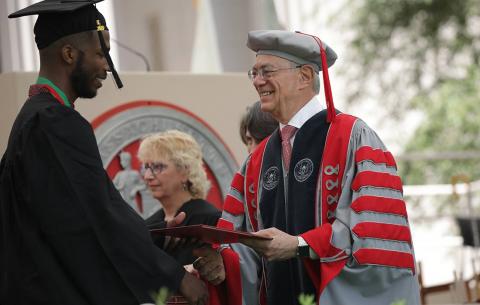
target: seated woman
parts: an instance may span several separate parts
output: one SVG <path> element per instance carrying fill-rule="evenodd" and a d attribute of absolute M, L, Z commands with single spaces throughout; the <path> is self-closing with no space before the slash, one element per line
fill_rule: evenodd
<path fill-rule="evenodd" d="M 182 211 L 186 213 L 186 218 L 180 225 L 205 224 L 215 226 L 221 214 L 219 210 L 205 200 L 210 185 L 203 167 L 202 154 L 200 147 L 193 137 L 176 129 L 147 136 L 141 143 L 138 152 L 139 160 L 143 163 L 142 170 L 143 177 L 154 198 L 158 200 L 162 208 L 146 220 L 147 227 L 153 228 L 165 221 L 169 221 Z M 191 253 L 191 248 L 180 247 L 169 253 L 184 265 L 191 264 L 195 259 Z M 155 244 L 163 249 L 164 237 L 153 236 Z"/>

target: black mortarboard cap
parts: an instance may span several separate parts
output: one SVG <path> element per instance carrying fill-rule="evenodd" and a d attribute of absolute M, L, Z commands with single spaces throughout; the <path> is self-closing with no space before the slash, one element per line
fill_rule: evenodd
<path fill-rule="evenodd" d="M 34 28 L 35 40 L 39 50 L 43 49 L 59 39 L 66 36 L 82 32 L 95 30 L 97 31 L 101 46 L 109 65 L 111 71 L 118 88 L 124 87 L 115 69 L 107 48 L 101 31 L 108 30 L 104 17 L 93 5 L 104 0 L 46 0 L 39 2 L 13 13 L 7 17 L 14 18 L 31 15 L 39 15 Z"/>

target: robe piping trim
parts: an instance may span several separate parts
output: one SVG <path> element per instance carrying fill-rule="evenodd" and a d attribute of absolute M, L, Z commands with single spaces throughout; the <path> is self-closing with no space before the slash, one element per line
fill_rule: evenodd
<path fill-rule="evenodd" d="M 263 182 L 262 177 L 259 177 L 261 171 L 263 167 L 263 161 L 266 148 L 272 137 L 272 135 L 270 135 L 261 142 L 254 151 L 251 155 L 247 169 L 246 176 L 254 178 L 249 181 L 245 180 L 246 184 L 253 185 L 253 192 L 248 191 L 246 198 L 247 202 L 256 199 L 256 208 L 251 207 L 247 210 L 249 211 L 248 215 L 250 220 L 252 224 L 253 230 L 256 231 L 263 228 L 263 224 L 261 215 L 260 210 L 262 190 L 262 184 Z M 259 164 L 251 164 L 256 160 L 260 160 Z"/>
<path fill-rule="evenodd" d="M 36 84 L 41 86 L 45 88 L 56 98 L 59 103 L 70 108 L 73 108 L 72 104 L 68 99 L 65 93 L 51 81 L 48 79 L 44 77 L 38 77 Z"/>
<path fill-rule="evenodd" d="M 323 153 L 321 163 L 317 185 L 317 194 L 315 205 L 315 213 L 317 226 L 333 222 L 333 214 L 338 204 L 341 193 L 341 188 L 344 177 L 344 172 L 349 153 L 350 141 L 357 118 L 346 114 L 339 114 L 336 120 L 329 125 Z M 328 217 L 330 211 L 330 218 Z"/>

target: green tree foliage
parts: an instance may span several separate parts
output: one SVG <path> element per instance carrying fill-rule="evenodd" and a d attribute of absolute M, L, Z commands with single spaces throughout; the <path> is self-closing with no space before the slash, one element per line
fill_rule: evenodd
<path fill-rule="evenodd" d="M 346 24 L 349 29 L 353 29 L 349 57 L 351 64 L 345 73 L 349 79 L 350 92 L 349 101 L 355 101 L 360 97 L 367 97 L 373 95 L 383 101 L 382 105 L 389 108 L 392 116 L 401 117 L 412 105 L 409 100 L 419 94 L 428 93 L 446 80 L 466 77 L 468 69 L 472 66 L 480 67 L 480 0 L 463 0 L 459 1 L 443 0 L 348 0 L 344 10 L 352 10 L 353 16 Z"/>
<path fill-rule="evenodd" d="M 435 90 L 429 94 L 421 95 L 415 98 L 413 104 L 424 112 L 425 117 L 416 131 L 415 135 L 407 145 L 406 152 L 414 151 L 480 151 L 480 70 L 472 66 L 466 79 L 445 81 Z M 480 160 L 433 160 L 429 161 L 402 162 L 399 167 L 406 183 L 411 184 L 421 184 L 427 181 L 431 183 L 448 183 L 453 175 L 466 174 L 473 180 L 480 180 Z"/>
<path fill-rule="evenodd" d="M 153 293 L 152 297 L 155 301 L 155 305 L 165 305 L 167 302 L 168 298 L 171 293 L 169 292 L 168 288 L 164 287 L 161 287 L 157 293 Z"/>
<path fill-rule="evenodd" d="M 408 110 L 415 109 L 423 111 L 424 119 L 412 138 L 406 145 L 406 152 L 480 150 L 480 0 L 348 0 L 344 9 L 351 9 L 354 17 L 347 22 L 348 28 L 352 28 L 349 60 L 351 64 L 345 74 L 349 79 L 350 101 L 372 96 L 381 101 L 380 105 L 389 110 L 389 118 L 403 119 Z M 480 178 L 480 160 L 465 161 L 451 160 L 443 161 L 420 161 L 399 163 L 402 177 L 407 184 L 449 183 L 451 176 L 460 173 L 468 174 L 473 180 Z"/>
<path fill-rule="evenodd" d="M 303 294 L 300 294 L 298 298 L 299 302 L 300 305 L 315 305 L 314 296 L 315 295 L 311 295 L 302 293 Z"/>

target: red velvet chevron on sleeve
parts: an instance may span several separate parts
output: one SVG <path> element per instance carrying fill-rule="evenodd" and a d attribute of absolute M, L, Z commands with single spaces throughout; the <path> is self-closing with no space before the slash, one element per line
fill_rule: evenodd
<path fill-rule="evenodd" d="M 355 191 L 359 191 L 363 187 L 389 188 L 394 190 L 403 191 L 402 184 L 400 177 L 398 176 L 387 173 L 376 172 L 372 171 L 365 171 L 357 174 L 352 184 L 352 189 Z"/>
<path fill-rule="evenodd" d="M 407 217 L 407 212 L 404 200 L 398 199 L 390 198 L 375 196 L 364 195 L 364 196 L 359 197 L 353 202 L 351 206 L 352 210 L 357 213 L 368 212 L 380 213 L 391 214 Z"/>
<path fill-rule="evenodd" d="M 356 151 L 355 156 L 355 162 L 358 163 L 365 161 L 370 161 L 377 164 L 385 164 L 386 166 L 395 167 L 396 169 L 396 163 L 394 159 L 392 154 L 388 151 L 384 152 L 383 150 L 379 149 L 374 149 L 369 146 L 363 146 Z"/>
<path fill-rule="evenodd" d="M 391 250 L 380 249 L 364 248 L 357 251 L 353 253 L 354 258 L 361 264 L 371 264 L 376 265 L 391 266 L 399 268 L 407 268 L 411 270 L 415 274 L 414 257 L 409 253 Z"/>
<path fill-rule="evenodd" d="M 225 211 L 233 215 L 239 215 L 244 213 L 244 209 L 243 202 L 242 202 L 237 198 L 230 195 L 227 195 L 227 196 L 224 203 L 224 207 L 223 207 Z"/>
<path fill-rule="evenodd" d="M 245 178 L 241 173 L 237 172 L 234 177 L 232 181 L 230 190 L 225 199 L 224 206 L 224 210 L 229 213 L 236 216 L 244 213 L 243 197 L 244 191 Z"/>
<path fill-rule="evenodd" d="M 231 183 L 231 187 L 238 191 L 239 193 L 243 193 L 244 191 L 244 177 L 241 173 L 237 172 L 234 176 Z"/>
<path fill-rule="evenodd" d="M 379 148 L 375 149 L 369 146 L 361 146 L 355 152 L 356 167 L 362 169 L 357 173 L 352 182 L 351 188 L 356 194 L 355 199 L 351 205 L 351 209 L 355 214 L 356 222 L 351 229 L 355 239 L 362 241 L 352 254 L 356 261 L 361 265 L 372 265 L 411 269 L 415 274 L 415 268 L 411 234 L 408 222 L 406 206 L 402 196 L 403 189 L 401 179 L 396 173 L 396 164 L 392 154 Z M 380 239 L 384 243 L 376 244 L 371 241 Z M 366 164 L 363 162 L 371 162 Z"/>
<path fill-rule="evenodd" d="M 234 226 L 233 223 L 222 218 L 220 218 L 217 223 L 217 227 L 232 230 L 234 230 Z"/>
<path fill-rule="evenodd" d="M 390 224 L 385 223 L 365 222 L 361 222 L 354 226 L 352 230 L 354 234 L 361 238 L 367 238 L 388 240 L 392 240 L 397 241 L 406 242 L 411 244 L 411 236 L 409 228 L 407 226 Z"/>

